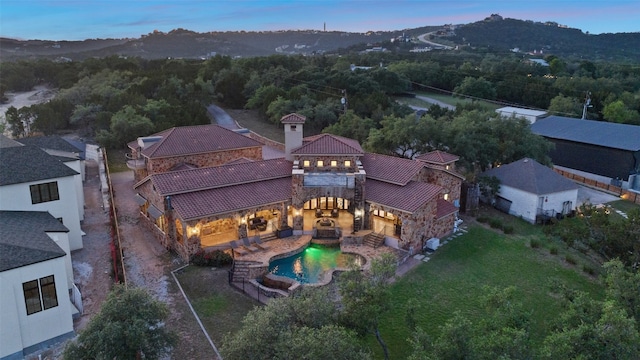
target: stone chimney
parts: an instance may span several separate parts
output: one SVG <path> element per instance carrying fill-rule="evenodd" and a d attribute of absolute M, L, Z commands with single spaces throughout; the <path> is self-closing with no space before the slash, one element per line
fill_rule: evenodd
<path fill-rule="evenodd" d="M 303 132 L 303 125 L 306 121 L 306 117 L 295 113 L 291 113 L 293 114 L 286 115 L 281 118 L 281 122 L 284 124 L 285 138 L 285 158 L 290 161 L 293 161 L 293 157 L 291 154 L 292 150 L 302 146 Z"/>

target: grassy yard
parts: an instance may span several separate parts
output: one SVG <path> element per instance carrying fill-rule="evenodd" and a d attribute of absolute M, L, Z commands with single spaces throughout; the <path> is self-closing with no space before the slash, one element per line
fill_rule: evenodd
<path fill-rule="evenodd" d="M 226 333 L 237 331 L 241 326 L 241 321 L 251 309 L 260 304 L 256 301 L 241 293 L 228 284 L 228 268 L 214 269 L 203 267 L 190 266 L 175 274 L 215 345 L 220 348 L 223 343 L 223 338 Z"/>
<path fill-rule="evenodd" d="M 634 209 L 640 209 L 640 205 L 634 203 L 626 200 L 617 200 L 606 204 L 616 209 L 624 212 L 628 212 Z"/>
<path fill-rule="evenodd" d="M 569 249 L 561 243 L 546 239 L 540 227 L 490 209 L 482 209 L 481 214 L 514 228 L 514 234 L 506 235 L 486 224 L 480 224 L 471 218 L 467 220 L 469 232 L 450 241 L 436 252 L 428 263 L 422 263 L 392 285 L 392 298 L 393 310 L 385 316 L 381 330 L 384 340 L 389 346 L 391 357 L 397 359 L 406 358 L 410 352 L 407 340 L 411 335 L 405 321 L 407 305 L 412 298 L 418 302 L 417 322 L 432 338 L 438 335 L 440 326 L 456 311 L 460 311 L 472 320 L 476 320 L 481 316 L 480 299 L 484 293 L 483 286 L 502 288 L 513 285 L 517 288 L 516 297 L 532 314 L 533 323 L 532 332 L 535 341 L 539 343 L 560 311 L 557 294 L 552 292 L 552 284 L 559 282 L 573 288 L 589 292 L 597 298 L 602 298 L 603 290 L 596 277 L 588 274 L 582 269 L 591 262 L 582 255 Z M 238 330 L 245 315 L 258 303 L 227 285 L 227 269 L 212 269 L 191 266 L 176 274 L 195 309 L 216 345 L 221 347 L 224 334 Z M 366 341 L 379 359 L 383 357 L 375 338 L 370 337 Z M 575 261 L 567 261 L 567 256 Z"/>
<path fill-rule="evenodd" d="M 532 314 L 533 323 L 532 330 L 533 339 L 538 342 L 542 340 L 548 328 L 560 311 L 557 296 L 551 292 L 551 285 L 555 282 L 561 282 L 573 288 L 589 292 L 599 298 L 603 296 L 603 290 L 598 281 L 583 272 L 579 263 L 574 265 L 567 262 L 561 252 L 557 255 L 551 255 L 545 247 L 532 249 L 529 245 L 531 239 L 539 239 L 532 229 L 533 234 L 506 236 L 479 225 L 471 225 L 468 233 L 452 240 L 437 251 L 429 262 L 421 264 L 391 286 L 393 310 L 387 314 L 382 322 L 382 336 L 389 346 L 391 358 L 406 358 L 410 352 L 407 340 L 411 335 L 405 321 L 407 305 L 411 299 L 416 299 L 419 305 L 416 314 L 417 323 L 433 338 L 438 334 L 440 325 L 450 318 L 454 311 L 460 311 L 474 322 L 481 316 L 480 303 L 484 286 L 503 288 L 514 285 L 517 289 L 517 298 Z M 377 358 L 382 356 L 379 346 L 371 336 L 368 343 L 377 353 Z"/>

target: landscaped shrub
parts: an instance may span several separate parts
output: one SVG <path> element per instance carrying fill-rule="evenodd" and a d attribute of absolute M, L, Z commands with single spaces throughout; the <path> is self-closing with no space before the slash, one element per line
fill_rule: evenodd
<path fill-rule="evenodd" d="M 576 258 L 570 254 L 566 254 L 568 255 L 565 255 L 565 261 L 573 265 L 575 265 L 577 262 Z"/>
<path fill-rule="evenodd" d="M 502 222 L 498 219 L 493 218 L 489 219 L 489 224 L 491 228 L 500 229 L 502 228 Z"/>
<path fill-rule="evenodd" d="M 583 264 L 582 270 L 586 273 L 590 275 L 595 275 L 596 272 L 594 268 L 590 266 L 585 264 L 584 266 Z"/>
<path fill-rule="evenodd" d="M 556 246 L 552 246 L 549 250 L 550 254 L 555 255 L 559 254 L 558 253 L 558 247 Z"/>
<path fill-rule="evenodd" d="M 541 244 L 540 240 L 536 239 L 531 239 L 530 242 L 530 247 L 533 248 L 538 248 L 542 245 Z"/>
<path fill-rule="evenodd" d="M 502 228 L 504 233 L 507 234 L 511 234 L 515 231 L 514 230 L 513 226 L 509 225 L 504 225 Z"/>
<path fill-rule="evenodd" d="M 202 248 L 198 252 L 193 255 L 191 259 L 191 263 L 197 266 L 218 267 L 227 265 L 232 263 L 232 257 L 228 254 L 220 250 L 216 250 L 211 252 L 205 252 Z"/>

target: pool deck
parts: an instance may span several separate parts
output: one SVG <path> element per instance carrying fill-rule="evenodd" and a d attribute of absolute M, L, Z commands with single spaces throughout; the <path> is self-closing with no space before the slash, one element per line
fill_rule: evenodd
<path fill-rule="evenodd" d="M 311 242 L 311 235 L 302 235 L 300 236 L 293 236 L 281 239 L 275 239 L 265 243 L 269 248 L 264 250 L 260 250 L 242 255 L 235 253 L 235 259 L 240 261 L 253 262 L 259 264 L 268 265 L 270 261 L 290 256 L 298 253 L 305 249 Z M 363 268 L 365 270 L 369 269 L 372 259 L 376 258 L 385 253 L 390 253 L 398 256 L 398 250 L 385 246 L 375 248 L 365 245 L 341 244 L 341 251 L 345 253 L 354 253 L 362 256 L 367 260 Z M 402 275 L 406 270 L 406 266 L 404 263 L 398 268 L 397 275 Z"/>

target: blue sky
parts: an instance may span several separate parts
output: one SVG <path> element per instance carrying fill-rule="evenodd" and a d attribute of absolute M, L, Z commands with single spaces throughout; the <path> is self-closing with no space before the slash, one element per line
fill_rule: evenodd
<path fill-rule="evenodd" d="M 289 0 L 269 1 L 247 0 L 164 0 L 0 0 L 0 36 L 23 39 L 64 40 L 82 40 L 92 38 L 115 38 L 138 37 L 156 30 L 167 32 L 178 27 L 199 32 L 218 31 L 238 31 L 323 29 L 324 23 L 329 31 L 365 32 L 371 30 L 398 30 L 430 25 L 457 24 L 479 21 L 491 14 L 496 13 L 509 18 L 538 21 L 552 21 L 595 34 L 611 32 L 640 32 L 640 0 L 469 0 L 391 0 L 385 1 L 363 0 Z"/>

